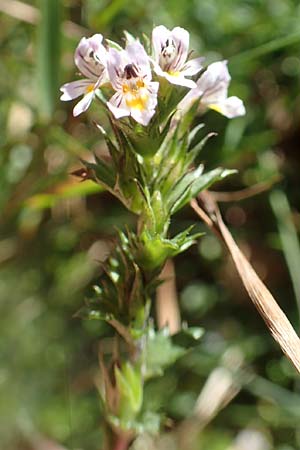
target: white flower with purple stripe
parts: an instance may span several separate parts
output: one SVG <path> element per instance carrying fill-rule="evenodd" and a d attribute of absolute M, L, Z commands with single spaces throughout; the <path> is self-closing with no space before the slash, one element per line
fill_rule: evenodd
<path fill-rule="evenodd" d="M 197 58 L 187 61 L 189 54 L 189 33 L 184 29 L 180 27 L 175 27 L 172 31 L 168 30 L 165 26 L 161 25 L 154 28 L 152 34 L 152 43 L 154 55 L 154 70 L 158 76 L 164 77 L 172 84 L 184 86 L 190 88 L 196 87 L 196 82 L 185 77 L 195 76 L 202 68 L 203 58 Z"/>
<path fill-rule="evenodd" d="M 96 90 L 102 85 L 108 81 L 106 66 L 107 62 L 107 52 L 102 43 L 103 38 L 101 34 L 96 34 L 89 38 L 82 37 L 76 49 L 74 58 L 76 66 L 77 66 L 81 74 L 87 78 L 64 84 L 60 89 L 62 92 L 61 100 L 66 101 L 72 100 L 83 95 L 83 97 L 76 105 L 73 110 L 73 115 L 77 116 L 88 109 L 95 95 Z"/>
<path fill-rule="evenodd" d="M 128 43 L 124 51 L 118 51 L 114 48 L 110 48 L 108 54 L 107 67 L 109 78 L 113 88 L 116 92 L 107 103 L 110 110 L 116 119 L 127 116 L 131 116 L 134 120 L 143 125 L 147 126 L 155 112 L 155 108 L 157 104 L 157 95 L 159 84 L 158 82 L 153 82 L 149 60 L 144 48 L 138 41 Z"/>
<path fill-rule="evenodd" d="M 200 100 L 200 104 L 206 107 L 214 110 L 229 118 L 232 118 L 245 115 L 245 108 L 242 100 L 235 96 L 228 97 L 228 89 L 231 78 L 227 66 L 227 61 L 221 61 L 210 64 L 207 69 L 200 77 L 197 82 L 197 87 L 191 90 L 180 103 L 178 109 L 180 110 L 187 111 L 195 101 Z"/>

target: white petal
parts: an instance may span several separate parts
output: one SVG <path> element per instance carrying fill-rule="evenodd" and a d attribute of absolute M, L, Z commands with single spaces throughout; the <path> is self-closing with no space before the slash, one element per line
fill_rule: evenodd
<path fill-rule="evenodd" d="M 203 69 L 203 63 L 204 59 L 203 57 L 199 57 L 186 62 L 183 67 L 181 71 L 182 74 L 184 74 L 184 76 L 192 76 L 196 74 L 202 69 Z"/>
<path fill-rule="evenodd" d="M 94 95 L 94 91 L 87 93 L 76 105 L 73 110 L 73 113 L 74 117 L 75 117 L 87 110 L 91 103 L 93 99 Z"/>
<path fill-rule="evenodd" d="M 127 107 L 124 97 L 121 92 L 116 92 L 107 103 L 107 105 L 111 112 L 112 112 L 116 119 L 130 115 L 130 108 Z"/>
<path fill-rule="evenodd" d="M 192 80 L 185 78 L 179 71 L 179 74 L 173 75 L 170 74 L 166 72 L 164 72 L 164 77 L 171 83 L 177 85 L 186 87 L 192 89 L 197 87 L 197 84 Z"/>
<path fill-rule="evenodd" d="M 76 98 L 86 93 L 88 87 L 91 86 L 91 81 L 86 79 L 81 79 L 83 80 L 79 80 L 64 84 L 65 85 L 61 86 L 60 90 L 62 94 L 60 98 L 63 101 L 68 101 Z"/>
<path fill-rule="evenodd" d="M 161 68 L 155 61 L 151 60 L 149 61 L 151 61 L 153 65 L 153 69 L 154 71 L 158 76 L 165 77 L 165 73 Z"/>
<path fill-rule="evenodd" d="M 208 105 L 210 109 L 212 109 L 222 114 L 228 118 L 233 118 L 245 115 L 246 111 L 243 103 L 242 100 L 235 96 L 231 96 L 222 102 L 214 104 Z"/>
<path fill-rule="evenodd" d="M 107 52 L 105 48 L 102 43 L 104 37 L 100 34 L 96 34 L 91 37 L 92 38 L 87 39 L 90 49 L 94 51 L 96 58 L 104 65 L 106 64 L 107 54 Z"/>
<path fill-rule="evenodd" d="M 143 125 L 143 126 L 147 126 L 149 123 L 155 112 L 155 110 L 150 110 L 146 109 L 142 110 L 136 109 L 132 109 L 131 111 L 131 115 L 135 121 Z"/>
<path fill-rule="evenodd" d="M 118 51 L 114 48 L 110 48 L 108 54 L 107 65 L 107 69 L 110 81 L 114 89 L 118 90 L 122 87 L 121 78 L 123 69 L 125 65 L 126 64 L 124 60 L 126 55 L 124 51 L 122 52 Z"/>
<path fill-rule="evenodd" d="M 186 60 L 188 55 L 189 43 L 189 32 L 184 29 L 180 27 L 175 27 L 172 31 L 172 37 L 176 45 L 177 53 L 177 55 L 174 62 L 172 63 L 172 67 L 174 67 L 174 69 L 180 70 L 183 66 Z"/>
<path fill-rule="evenodd" d="M 148 83 L 147 87 L 149 91 L 151 94 L 155 94 L 156 97 L 159 87 L 159 82 L 151 82 L 149 83 Z M 157 98 L 155 104 L 155 106 L 157 102 Z"/>
<path fill-rule="evenodd" d="M 177 109 L 183 113 L 187 112 L 192 106 L 193 105 L 195 101 L 199 100 L 201 96 L 204 93 L 197 87 L 190 89 L 190 90 L 180 102 L 177 108 Z"/>
<path fill-rule="evenodd" d="M 167 39 L 171 37 L 171 32 L 165 26 L 161 25 L 156 27 L 155 27 L 152 32 L 152 44 L 154 52 L 154 56 L 157 63 L 158 62 L 162 47 L 164 46 L 167 40 Z"/>
<path fill-rule="evenodd" d="M 213 103 L 217 103 L 222 101 L 227 98 L 228 87 L 231 79 L 227 67 L 227 61 L 219 61 L 221 62 L 216 62 L 208 66 L 207 70 L 203 73 L 197 82 L 198 87 L 203 94 L 202 102 L 206 104 Z"/>
<path fill-rule="evenodd" d="M 133 63 L 139 68 L 141 69 L 141 76 L 145 75 L 150 81 L 151 79 L 151 70 L 149 60 L 149 58 L 144 48 L 140 42 L 136 40 L 135 41 L 130 43 L 126 46 L 126 50 L 128 57 L 132 64 Z"/>
<path fill-rule="evenodd" d="M 159 87 L 159 83 L 157 82 L 152 82 L 147 85 L 147 89 L 148 99 L 144 109 L 136 108 L 132 108 L 130 109 L 131 115 L 137 122 L 145 126 L 147 126 L 155 113 L 155 109 L 157 105 L 157 92 Z"/>
<path fill-rule="evenodd" d="M 90 38 L 83 37 L 80 41 L 75 51 L 74 59 L 76 65 L 82 74 L 87 77 L 93 80 L 98 79 L 101 75 L 106 66 L 106 51 L 102 43 L 102 35 L 98 34 Z"/>

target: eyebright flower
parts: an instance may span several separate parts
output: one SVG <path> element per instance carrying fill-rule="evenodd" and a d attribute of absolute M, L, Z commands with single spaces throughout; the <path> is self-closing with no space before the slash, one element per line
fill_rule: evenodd
<path fill-rule="evenodd" d="M 116 92 L 106 104 L 117 119 L 126 116 L 132 116 L 138 123 L 147 126 L 155 112 L 155 108 L 157 104 L 157 95 L 159 83 L 151 81 L 152 77 L 149 59 L 143 47 L 137 40 L 126 45 L 126 49 L 122 51 L 118 51 L 114 48 L 110 48 L 108 53 L 107 68 L 111 84 Z"/>
<path fill-rule="evenodd" d="M 180 104 L 178 109 L 186 111 L 194 102 L 200 99 L 200 106 L 202 105 L 218 112 L 229 118 L 232 118 L 245 115 L 245 108 L 242 100 L 235 96 L 228 97 L 228 89 L 231 78 L 227 66 L 227 61 L 219 61 L 208 66 L 206 71 L 201 75 L 197 82 L 197 88 L 190 90 Z"/>
<path fill-rule="evenodd" d="M 103 84 L 108 81 L 106 68 L 107 56 L 107 52 L 102 43 L 103 37 L 101 34 L 96 34 L 89 38 L 82 37 L 76 49 L 74 58 L 75 63 L 79 70 L 86 78 L 68 83 L 64 84 L 60 89 L 62 92 L 61 100 L 68 101 L 83 95 L 83 97 L 73 109 L 73 115 L 77 116 L 88 109 L 95 95 L 96 90 Z"/>
<path fill-rule="evenodd" d="M 196 75 L 202 68 L 203 58 L 196 58 L 187 62 L 189 45 L 189 34 L 184 28 L 176 27 L 171 31 L 162 25 L 154 28 L 152 34 L 152 42 L 154 53 L 154 69 L 157 75 L 165 78 L 172 84 L 184 86 L 190 88 L 195 88 L 197 83 L 184 77 Z"/>

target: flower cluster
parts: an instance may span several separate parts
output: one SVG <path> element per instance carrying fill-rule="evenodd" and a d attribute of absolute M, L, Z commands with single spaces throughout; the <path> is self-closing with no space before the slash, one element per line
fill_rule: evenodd
<path fill-rule="evenodd" d="M 62 100 L 71 100 L 82 96 L 73 111 L 75 117 L 88 109 L 94 98 L 98 98 L 111 119 L 106 130 L 101 126 L 97 126 L 105 141 L 108 153 L 103 157 L 96 153 L 93 160 L 81 161 L 85 168 L 74 173 L 84 180 L 91 179 L 120 201 L 128 211 L 136 215 L 136 231 L 128 227 L 125 232 L 120 231 L 117 245 L 102 267 L 101 276 L 80 312 L 83 318 L 104 321 L 109 325 L 107 337 L 111 339 L 114 328 L 114 350 L 110 362 L 100 354 L 101 379 L 99 385 L 106 420 L 116 435 L 131 439 L 142 433 L 157 433 L 165 415 L 152 412 L 152 406 L 148 409 L 144 388 L 149 380 L 164 373 L 186 350 L 185 346 L 196 345 L 202 330 L 184 327 L 173 341 L 167 329 L 156 331 L 151 318 L 151 302 L 161 281 L 160 274 L 167 260 L 183 252 L 196 242 L 202 233 L 194 232 L 192 226 L 173 234 L 170 228 L 172 217 L 201 192 L 235 172 L 219 167 L 205 171 L 198 154 L 214 132 L 201 137 L 202 124 L 193 125 L 196 112 L 208 108 L 213 109 L 230 118 L 245 114 L 243 102 L 236 97 L 227 97 L 230 78 L 226 61 L 216 62 L 205 67 L 203 58 L 190 58 L 189 33 L 180 26 L 170 30 L 163 26 L 156 26 L 152 33 L 152 43 L 145 40 L 145 46 L 127 32 L 125 48 L 97 34 L 89 38 L 82 38 L 75 52 L 75 63 L 83 78 L 61 86 Z M 178 336 L 182 343 L 178 345 Z"/>
<path fill-rule="evenodd" d="M 242 101 L 236 97 L 227 97 L 227 93 L 230 79 L 226 61 L 215 62 L 206 68 L 203 65 L 204 58 L 189 59 L 189 34 L 184 28 L 176 27 L 171 31 L 162 25 L 154 28 L 152 34 L 152 54 L 148 55 L 143 45 L 136 38 L 128 39 L 125 49 L 109 40 L 104 46 L 102 34 L 96 34 L 89 38 L 82 38 L 75 52 L 75 63 L 80 72 L 85 78 L 65 84 L 61 88 L 62 93 L 61 100 L 67 101 L 83 96 L 74 108 L 73 113 L 76 116 L 87 110 L 94 98 L 105 85 L 111 89 L 111 97 L 105 100 L 107 106 L 116 119 L 129 116 L 142 125 L 147 126 L 155 113 L 158 99 L 160 85 L 165 78 L 169 84 L 184 87 L 184 96 L 176 109 L 186 111 L 194 102 L 199 101 L 202 106 L 213 109 L 230 118 L 245 115 L 245 109 Z M 200 77 L 195 82 L 193 78 L 200 73 Z"/>

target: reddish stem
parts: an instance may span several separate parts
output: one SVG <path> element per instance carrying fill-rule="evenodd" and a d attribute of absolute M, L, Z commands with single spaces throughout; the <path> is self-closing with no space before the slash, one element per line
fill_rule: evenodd
<path fill-rule="evenodd" d="M 118 435 L 116 438 L 115 444 L 114 445 L 113 450 L 127 450 L 131 440 L 128 436 L 124 435 Z"/>

